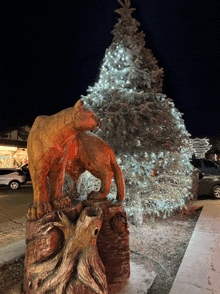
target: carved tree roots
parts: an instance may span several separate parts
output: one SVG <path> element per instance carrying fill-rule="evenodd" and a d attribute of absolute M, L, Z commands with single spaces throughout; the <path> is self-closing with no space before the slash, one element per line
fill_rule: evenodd
<path fill-rule="evenodd" d="M 57 211 L 53 211 L 36 221 L 27 220 L 26 237 L 27 248 L 25 256 L 24 293 L 29 294 L 46 294 L 53 293 L 60 294 L 64 293 L 71 294 L 108 294 L 108 287 L 107 283 L 114 283 L 121 279 L 125 281 L 129 278 L 130 273 L 129 258 L 128 234 L 126 219 L 120 211 L 120 206 L 114 205 L 109 207 L 105 205 L 93 205 L 86 203 L 87 207 L 83 209 L 82 201 L 76 207 L 72 207 Z M 101 229 L 97 248 L 97 238 Z M 103 221 L 103 212 L 104 214 L 104 224 Z M 124 260 L 120 259 L 122 255 Z"/>
<path fill-rule="evenodd" d="M 107 294 L 107 284 L 104 267 L 98 253 L 96 245 L 97 236 L 102 224 L 102 211 L 98 208 L 85 208 L 80 215 L 75 225 L 69 219 L 67 215 L 73 213 L 73 211 L 59 211 L 53 212 L 45 216 L 38 221 L 28 221 L 27 224 L 30 234 L 27 238 L 27 249 L 25 259 L 24 293 L 36 294 L 51 293 L 55 293 L 59 294 L 66 293 L 88 293 Z M 78 213 L 82 208 L 82 204 L 81 207 L 74 208 L 76 218 Z"/>

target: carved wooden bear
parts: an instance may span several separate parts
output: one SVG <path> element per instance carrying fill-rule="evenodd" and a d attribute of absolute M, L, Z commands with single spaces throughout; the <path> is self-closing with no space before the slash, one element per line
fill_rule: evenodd
<path fill-rule="evenodd" d="M 76 106 L 60 111 L 60 112 L 50 116 L 37 116 L 29 134 L 27 148 L 28 148 L 29 166 L 30 174 L 32 179 L 34 195 L 33 205 L 30 206 L 28 210 L 28 218 L 32 220 L 38 219 L 53 209 L 57 209 L 69 206 L 72 204 L 68 197 L 63 198 L 62 191 L 64 176 L 64 171 L 66 163 L 69 142 L 75 137 L 78 132 L 82 132 L 90 130 L 97 130 L 100 124 L 100 119 L 91 111 L 83 107 L 83 103 L 80 99 L 75 105 Z M 49 177 L 51 185 L 50 195 L 48 195 L 47 188 L 47 176 Z"/>

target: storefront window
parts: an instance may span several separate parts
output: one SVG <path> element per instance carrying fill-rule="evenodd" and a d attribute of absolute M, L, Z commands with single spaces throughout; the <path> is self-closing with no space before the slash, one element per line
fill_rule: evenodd
<path fill-rule="evenodd" d="M 20 148 L 8 146 L 0 146 L 0 166 L 1 168 L 8 167 L 12 167 L 17 168 L 27 163 L 28 163 L 27 149 L 25 148 Z"/>
<path fill-rule="evenodd" d="M 14 155 L 14 167 L 20 167 L 28 162 L 27 151 L 27 149 L 18 148 L 17 152 Z"/>
<path fill-rule="evenodd" d="M 10 155 L 8 154 L 6 155 L 0 156 L 0 167 L 10 167 Z"/>

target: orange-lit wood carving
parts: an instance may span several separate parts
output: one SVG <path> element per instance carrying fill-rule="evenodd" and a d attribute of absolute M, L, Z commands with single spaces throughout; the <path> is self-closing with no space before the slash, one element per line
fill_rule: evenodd
<path fill-rule="evenodd" d="M 23 294 L 70 294 L 74 293 L 87 294 L 115 294 L 126 282 L 130 275 L 130 263 L 129 234 L 127 220 L 122 201 L 124 197 L 124 182 L 122 173 L 116 161 L 115 156 L 110 146 L 94 134 L 85 131 L 98 129 L 101 121 L 93 112 L 83 107 L 83 103 L 80 99 L 73 107 L 62 111 L 52 116 L 41 116 L 37 117 L 31 129 L 28 140 L 29 167 L 33 185 L 34 197 L 33 203 L 28 210 L 28 220 L 26 224 L 26 247 L 24 271 Z M 63 196 L 62 191 L 65 171 L 75 181 L 72 190 L 76 191 L 76 183 L 79 177 L 85 170 L 90 171 L 93 175 L 101 180 L 101 186 L 100 191 L 92 191 L 88 196 L 88 200 L 82 201 Z M 114 176 L 117 188 L 117 201 L 109 201 L 105 199 L 109 192 L 113 176 Z M 47 177 L 50 181 L 50 192 L 48 196 Z"/>
<path fill-rule="evenodd" d="M 66 157 L 70 140 L 75 137 L 78 132 L 98 129 L 101 120 L 95 116 L 93 112 L 83 107 L 83 103 L 80 99 L 74 106 L 51 116 L 38 116 L 35 121 L 29 133 L 27 149 L 28 147 L 29 167 L 30 173 L 33 185 L 34 197 L 33 205 L 30 206 L 28 210 L 28 218 L 34 220 L 38 219 L 53 209 L 57 209 L 70 206 L 71 202 L 69 198 L 62 195 L 62 191 L 64 176 L 64 171 L 66 163 Z M 49 177 L 51 188 L 50 194 L 48 197 L 47 186 L 47 176 Z"/>
<path fill-rule="evenodd" d="M 74 183 L 70 191 L 73 195 L 77 195 L 77 191 L 76 186 L 78 179 L 81 174 L 87 170 L 96 177 L 101 180 L 101 187 L 99 191 L 93 191 L 88 195 L 88 199 L 105 199 L 108 194 L 109 194 L 111 182 L 114 175 L 117 188 L 117 200 L 122 201 L 124 197 L 124 182 L 122 173 L 116 161 L 114 153 L 110 146 L 100 138 L 94 134 L 90 132 L 81 132 L 76 135 L 69 145 L 68 151 L 67 160 L 65 171 L 72 179 Z"/>
<path fill-rule="evenodd" d="M 88 207 L 83 210 L 79 217 L 79 212 L 82 205 L 81 203 L 75 208 L 57 212 L 53 211 L 37 221 L 28 221 L 27 224 L 28 233 L 26 238 L 27 248 L 25 258 L 25 263 L 24 282 L 23 286 L 25 294 L 39 294 L 52 293 L 61 294 L 66 293 L 95 294 L 108 294 L 107 283 L 104 266 L 99 256 L 96 244 L 98 234 L 102 224 L 102 210 L 99 208 L 92 208 Z M 63 239 L 58 237 L 63 235 Z"/>

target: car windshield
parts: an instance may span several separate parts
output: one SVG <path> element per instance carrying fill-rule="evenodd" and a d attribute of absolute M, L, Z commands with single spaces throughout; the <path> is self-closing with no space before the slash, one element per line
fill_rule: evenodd
<path fill-rule="evenodd" d="M 17 170 L 17 171 L 20 175 L 24 175 L 24 172 L 21 170 Z"/>
<path fill-rule="evenodd" d="M 201 161 L 197 160 L 193 160 L 192 162 L 191 160 L 191 163 L 194 167 L 199 168 L 201 168 Z"/>
<path fill-rule="evenodd" d="M 213 168 L 211 167 L 217 168 L 217 167 L 216 163 L 213 162 L 208 160 L 204 160 L 204 164 L 206 168 Z"/>

